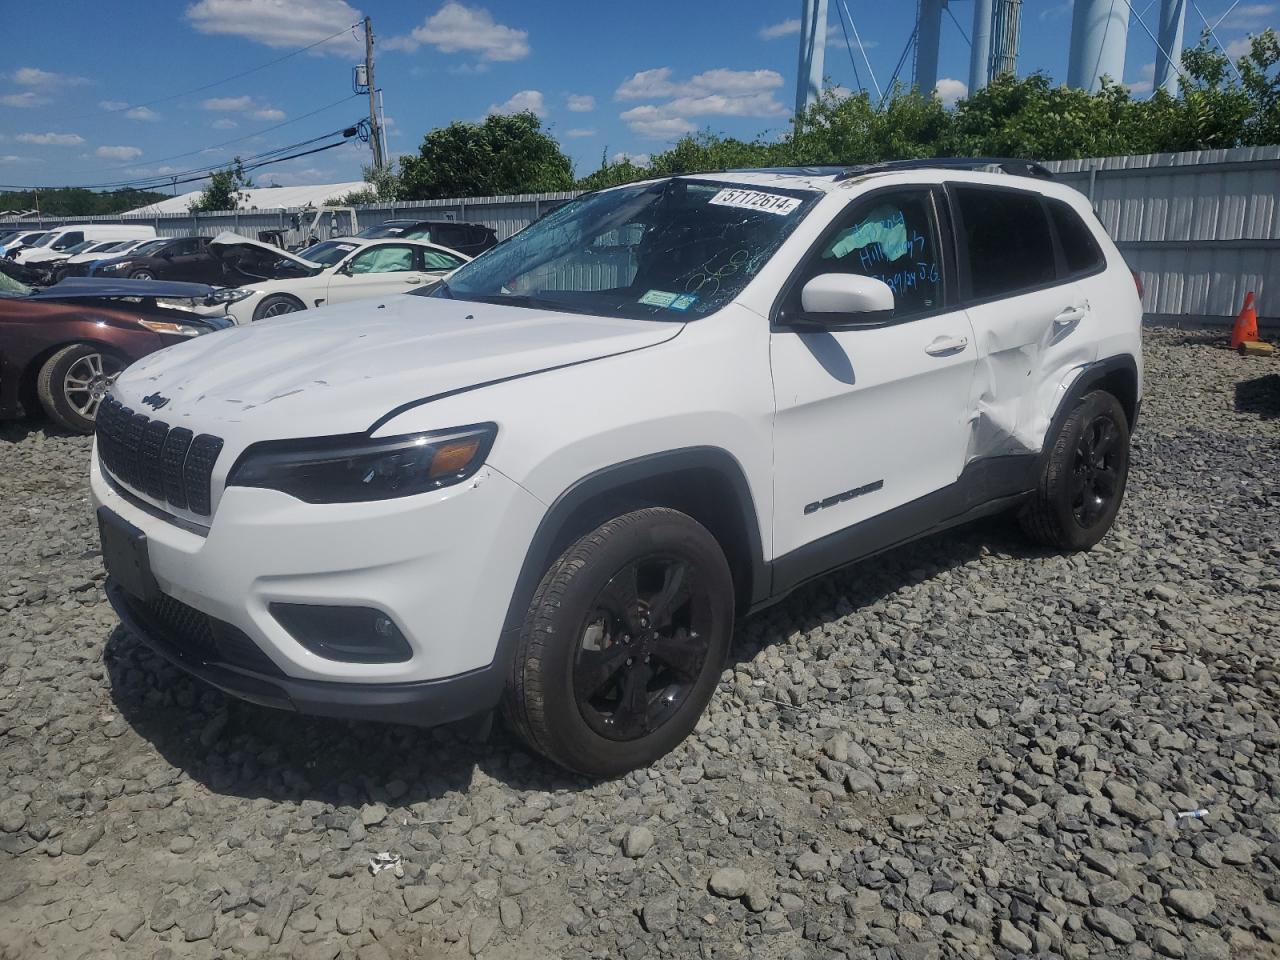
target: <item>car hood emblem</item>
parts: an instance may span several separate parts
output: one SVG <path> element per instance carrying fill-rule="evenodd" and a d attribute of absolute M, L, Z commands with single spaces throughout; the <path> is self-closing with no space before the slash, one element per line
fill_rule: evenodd
<path fill-rule="evenodd" d="M 141 402 L 155 410 L 159 410 L 169 403 L 169 398 L 163 396 L 157 392 L 149 395 L 142 398 Z"/>

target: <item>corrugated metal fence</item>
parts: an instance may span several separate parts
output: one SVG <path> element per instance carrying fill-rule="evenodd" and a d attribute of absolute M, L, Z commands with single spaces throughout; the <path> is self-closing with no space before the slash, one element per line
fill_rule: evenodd
<path fill-rule="evenodd" d="M 1247 291 L 1256 292 L 1259 316 L 1275 320 L 1280 317 L 1280 145 L 1182 153 L 1113 157 L 1045 163 L 1061 181 L 1088 195 L 1106 228 L 1146 285 L 1145 308 L 1154 319 L 1182 321 L 1224 320 L 1235 316 Z M 401 216 L 463 220 L 491 226 L 502 240 L 578 194 L 566 193 L 373 204 L 356 208 L 359 229 Z M 91 221 L 152 224 L 162 237 L 231 230 L 252 236 L 263 230 L 289 230 L 294 212 L 306 219 L 306 211 L 275 210 L 59 220 L 0 222 L 0 230 L 22 226 Z M 351 230 L 343 215 L 320 223 L 320 237 Z"/>
<path fill-rule="evenodd" d="M 1168 321 L 1224 320 L 1235 317 L 1247 292 L 1255 291 L 1259 315 L 1275 321 L 1280 313 L 1280 146 L 1259 147 L 1048 162 L 1058 179 L 1086 194 L 1131 267 L 1141 275 L 1145 286 L 1144 306 L 1150 318 Z"/>

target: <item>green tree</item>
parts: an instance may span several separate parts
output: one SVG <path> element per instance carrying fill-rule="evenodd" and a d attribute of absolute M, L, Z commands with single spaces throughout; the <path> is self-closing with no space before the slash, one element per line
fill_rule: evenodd
<path fill-rule="evenodd" d="M 167 194 L 133 188 L 123 188 L 111 191 L 96 192 L 83 188 L 68 188 L 34 190 L 0 192 L 0 212 L 39 209 L 44 216 L 60 217 L 108 215 L 131 211 L 167 198 Z"/>
<path fill-rule="evenodd" d="M 381 170 L 376 170 L 370 165 L 362 166 L 362 177 L 368 186 L 339 196 L 330 198 L 325 203 L 336 206 L 349 206 L 394 201 L 402 198 L 402 182 L 398 162 L 393 160 Z"/>
<path fill-rule="evenodd" d="M 212 173 L 209 183 L 198 198 L 189 205 L 191 212 L 204 212 L 234 210 L 247 198 L 243 191 L 252 188 L 253 184 L 244 171 L 241 159 L 237 155 L 229 168 Z"/>
<path fill-rule="evenodd" d="M 409 156 L 402 159 L 401 199 L 412 200 L 551 192 L 571 189 L 573 182 L 572 163 L 535 114 L 526 111 L 511 115 L 491 115 L 481 123 L 459 121 L 426 133 L 417 156 Z"/>

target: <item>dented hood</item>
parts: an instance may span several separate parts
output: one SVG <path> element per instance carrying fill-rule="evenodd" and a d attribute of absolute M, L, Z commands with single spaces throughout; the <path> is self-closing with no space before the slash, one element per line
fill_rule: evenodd
<path fill-rule="evenodd" d="M 223 231 L 209 241 L 208 250 L 230 268 L 243 271 L 256 278 L 265 280 L 316 274 L 324 269 L 324 265 L 313 262 L 268 243 L 242 236 L 230 231 Z M 242 266 L 246 261 L 256 265 L 252 270 L 247 270 Z"/>
<path fill-rule="evenodd" d="M 249 443 L 259 440 L 364 432 L 392 409 L 417 400 L 656 345 L 677 335 L 682 323 L 606 318 L 409 295 L 396 296 L 294 314 L 207 336 L 155 353 L 130 366 L 117 380 L 112 392 L 126 405 L 170 424 Z M 147 409 L 163 400 L 159 414 Z"/>

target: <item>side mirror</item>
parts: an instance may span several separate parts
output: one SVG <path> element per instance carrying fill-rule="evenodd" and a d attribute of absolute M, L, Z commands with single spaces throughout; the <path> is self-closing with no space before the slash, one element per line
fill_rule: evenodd
<path fill-rule="evenodd" d="M 814 277 L 807 282 L 801 292 L 801 314 L 796 325 L 819 329 L 851 329 L 884 322 L 890 319 L 895 305 L 894 293 L 888 285 L 875 278 L 852 274 L 828 273 Z"/>

